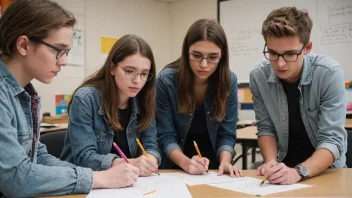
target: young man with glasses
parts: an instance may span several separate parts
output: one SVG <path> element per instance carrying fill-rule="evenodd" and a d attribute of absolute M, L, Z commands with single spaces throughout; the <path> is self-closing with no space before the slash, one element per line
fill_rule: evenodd
<path fill-rule="evenodd" d="M 293 7 L 282 7 L 271 12 L 263 23 L 262 34 L 266 42 L 263 52 L 266 59 L 258 63 L 250 74 L 250 88 L 253 95 L 253 99 L 258 131 L 258 141 L 264 160 L 264 164 L 258 168 L 258 174 L 266 177 L 271 183 L 280 184 L 292 184 L 317 175 L 329 167 L 334 168 L 341 168 L 345 167 L 347 143 L 347 136 L 344 126 L 344 122 L 346 114 L 346 107 L 343 70 L 337 62 L 328 57 L 313 53 L 310 53 L 312 46 L 310 35 L 313 23 L 307 12 Z"/>
<path fill-rule="evenodd" d="M 91 76 L 76 89 L 69 104 L 69 125 L 61 157 L 62 160 L 66 160 L 77 165 L 91 168 L 94 170 L 105 170 L 115 166 L 126 163 L 122 157 L 117 151 L 113 145 L 113 141 L 119 146 L 131 164 L 139 169 L 140 176 L 149 176 L 158 171 L 158 165 L 161 161 L 157 143 L 157 135 L 154 114 L 155 78 L 155 64 L 153 54 L 150 47 L 144 40 L 137 36 L 133 35 L 125 35 L 118 40 L 113 46 L 103 67 Z M 138 137 L 145 149 L 147 156 L 144 156 L 136 141 Z"/>

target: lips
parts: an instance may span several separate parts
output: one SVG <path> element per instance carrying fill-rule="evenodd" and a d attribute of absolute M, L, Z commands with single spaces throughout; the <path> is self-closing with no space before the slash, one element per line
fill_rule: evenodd
<path fill-rule="evenodd" d="M 198 70 L 198 73 L 202 75 L 204 75 L 208 73 L 208 71 Z"/>
<path fill-rule="evenodd" d="M 137 87 L 129 87 L 130 90 L 134 91 L 138 91 L 140 89 Z"/>

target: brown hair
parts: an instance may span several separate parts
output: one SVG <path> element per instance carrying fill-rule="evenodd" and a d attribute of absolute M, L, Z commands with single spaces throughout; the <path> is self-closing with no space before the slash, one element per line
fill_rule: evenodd
<path fill-rule="evenodd" d="M 215 98 L 212 105 L 212 115 L 214 119 L 220 122 L 223 120 L 226 115 L 228 97 L 230 88 L 230 76 L 229 61 L 228 42 L 224 31 L 220 24 L 216 20 L 206 19 L 201 19 L 193 23 L 186 34 L 183 44 L 181 57 L 174 62 L 169 64 L 164 68 L 174 67 L 172 68 L 177 68 L 177 91 L 178 111 L 184 114 L 189 114 L 195 109 L 194 92 L 193 83 L 194 85 L 194 76 L 189 63 L 189 49 L 191 45 L 199 41 L 210 41 L 216 44 L 222 51 L 221 59 L 216 70 L 209 80 L 214 86 L 216 89 Z"/>
<path fill-rule="evenodd" d="M 96 88 L 100 92 L 102 100 L 102 105 L 105 111 L 107 119 L 111 127 L 116 130 L 123 130 L 123 128 L 119 122 L 118 111 L 118 88 L 116 85 L 114 78 L 111 74 L 112 67 L 117 67 L 118 63 L 122 61 L 127 57 L 138 53 L 151 61 L 151 65 L 150 72 L 152 76 L 151 80 L 147 81 L 143 88 L 138 94 L 140 103 L 139 104 L 141 108 L 141 115 L 140 124 L 138 125 L 139 131 L 143 131 L 148 128 L 154 115 L 155 80 L 155 73 L 156 71 L 154 57 L 151 49 L 147 43 L 140 37 L 133 35 L 125 35 L 116 42 L 112 48 L 103 67 L 89 77 L 72 93 L 75 94 L 78 89 L 82 87 L 91 86 Z M 72 102 L 72 98 L 68 104 L 70 106 Z"/>
<path fill-rule="evenodd" d="M 63 27 L 73 27 L 76 21 L 73 15 L 69 12 L 56 3 L 48 0 L 16 0 L 8 7 L 0 19 L 0 53 L 6 56 L 11 57 L 15 54 L 16 42 L 18 38 L 22 35 L 29 37 L 36 37 L 43 38 L 47 37 L 50 31 L 56 29 Z"/>
<path fill-rule="evenodd" d="M 293 37 L 298 36 L 303 44 L 308 43 L 310 39 L 310 34 L 312 29 L 313 23 L 306 10 L 299 10 L 295 7 L 284 7 L 277 9 L 273 10 L 267 17 L 263 23 L 262 28 L 262 34 L 265 40 L 269 37 L 275 37 L 279 38 L 286 37 Z"/>

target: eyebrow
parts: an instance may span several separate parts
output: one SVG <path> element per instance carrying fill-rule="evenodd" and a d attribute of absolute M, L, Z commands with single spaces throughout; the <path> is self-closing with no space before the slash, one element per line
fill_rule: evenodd
<path fill-rule="evenodd" d="M 285 50 L 283 54 L 290 53 L 297 53 L 300 51 L 298 50 L 287 50 L 286 52 Z M 278 53 L 276 51 L 269 48 L 266 49 L 270 52 Z"/>
<path fill-rule="evenodd" d="M 69 47 L 67 45 L 63 44 L 52 44 L 55 46 L 61 49 L 68 49 Z"/>
<path fill-rule="evenodd" d="M 136 70 L 138 69 L 133 66 L 122 66 L 127 69 L 132 69 Z M 141 70 L 144 71 L 150 71 L 150 69 L 143 69 L 145 70 Z"/>
<path fill-rule="evenodd" d="M 195 50 L 191 50 L 192 54 L 193 53 L 203 54 L 202 55 L 204 54 L 200 52 Z M 220 53 L 216 52 L 212 53 L 207 54 L 209 55 L 220 55 Z"/>

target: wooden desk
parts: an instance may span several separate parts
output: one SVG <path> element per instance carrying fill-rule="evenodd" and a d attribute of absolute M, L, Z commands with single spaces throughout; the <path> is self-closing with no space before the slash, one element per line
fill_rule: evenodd
<path fill-rule="evenodd" d="M 40 133 L 54 132 L 56 131 L 67 130 L 68 126 L 68 123 L 63 123 L 65 124 L 61 124 L 57 127 L 47 128 L 40 128 Z"/>
<path fill-rule="evenodd" d="M 312 187 L 279 193 L 268 195 L 264 197 L 326 197 L 352 197 L 352 180 L 349 178 L 352 178 L 352 169 L 328 169 L 320 175 L 316 177 L 307 180 L 300 183 L 305 184 L 313 185 Z M 204 198 L 213 197 L 211 198 L 219 197 L 223 198 L 238 197 L 246 197 L 259 198 L 256 196 L 250 195 L 228 190 L 213 187 L 206 185 L 200 185 L 196 186 L 187 186 L 193 198 Z M 51 198 L 84 198 L 88 195 L 70 195 L 68 196 L 56 196 Z M 244 174 L 251 177 L 262 178 L 256 176 L 256 170 L 243 170 Z M 167 172 L 174 171 L 172 170 L 160 170 L 160 173 Z"/>
<path fill-rule="evenodd" d="M 351 131 L 352 127 L 352 119 L 346 119 L 345 122 L 345 127 L 346 129 L 350 129 Z"/>

